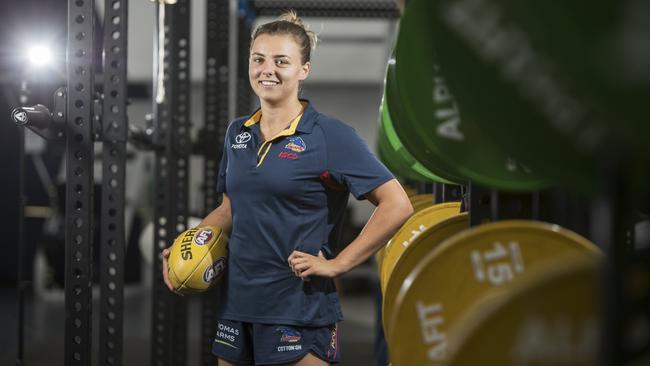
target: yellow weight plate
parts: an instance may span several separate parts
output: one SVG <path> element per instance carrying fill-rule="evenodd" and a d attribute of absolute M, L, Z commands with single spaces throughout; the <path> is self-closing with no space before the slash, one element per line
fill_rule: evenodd
<path fill-rule="evenodd" d="M 421 195 L 417 195 L 409 197 L 409 199 L 415 211 L 415 207 L 417 206 L 421 208 L 426 207 L 421 205 L 426 203 L 429 205 L 433 205 L 433 195 L 431 194 L 419 194 Z"/>
<path fill-rule="evenodd" d="M 431 206 L 413 214 L 393 236 L 384 249 L 384 255 L 381 269 L 380 278 L 382 293 L 385 289 L 386 282 L 391 273 L 396 262 L 411 242 L 421 234 L 428 228 L 448 218 L 460 213 L 460 202 L 451 202 L 449 203 L 444 203 Z"/>
<path fill-rule="evenodd" d="M 393 312 L 395 300 L 403 282 L 411 272 L 424 257 L 441 243 L 452 236 L 468 228 L 468 213 L 460 213 L 446 219 L 436 224 L 429 227 L 406 247 L 404 251 L 396 262 L 392 272 L 386 282 L 382 302 L 382 318 L 384 326 L 384 334 L 388 335 L 389 333 L 386 328 L 389 319 L 389 315 Z"/>
<path fill-rule="evenodd" d="M 413 204 L 414 213 L 416 213 L 434 205 L 433 201 L 425 200 L 420 200 L 422 201 L 417 201 L 417 202 Z"/>
<path fill-rule="evenodd" d="M 409 194 L 409 199 L 414 209 L 414 214 L 421 210 L 432 205 L 433 205 L 433 194 L 425 194 L 415 195 L 415 189 L 411 188 L 411 194 Z M 382 264 L 384 256 L 386 245 L 376 252 L 375 259 L 377 263 L 379 275 L 381 281 L 381 276 Z M 409 191 L 407 189 L 407 194 Z"/>
<path fill-rule="evenodd" d="M 525 277 L 528 272 L 566 256 L 593 258 L 600 255 L 600 251 L 590 242 L 576 234 L 558 226 L 539 222 L 513 220 L 486 224 L 459 233 L 446 240 L 423 258 L 407 277 L 400 289 L 387 325 L 389 344 L 389 353 L 394 366 L 411 365 L 434 365 L 444 363 L 448 348 L 448 334 L 453 332 L 460 318 L 475 304 L 502 286 Z"/>
<path fill-rule="evenodd" d="M 594 258 L 585 259 L 573 257 L 542 267 L 534 273 L 530 273 L 503 293 L 482 303 L 464 318 L 458 330 L 450 335 L 448 366 L 481 365 L 517 366 L 522 365 L 560 365 L 585 366 L 598 364 L 598 311 L 599 295 L 597 286 L 599 261 Z"/>
<path fill-rule="evenodd" d="M 407 185 L 403 184 L 405 185 L 402 185 L 404 190 L 408 197 L 411 197 L 417 195 L 417 189 L 414 187 Z"/>

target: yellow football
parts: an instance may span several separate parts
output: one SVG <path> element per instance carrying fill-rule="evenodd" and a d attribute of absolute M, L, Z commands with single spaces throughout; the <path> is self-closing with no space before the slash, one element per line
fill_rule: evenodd
<path fill-rule="evenodd" d="M 226 268 L 228 252 L 228 235 L 216 226 L 202 226 L 188 229 L 179 235 L 175 240 L 171 248 L 171 252 L 168 259 L 168 275 L 171 283 L 177 293 L 186 294 L 204 292 L 218 282 L 222 276 Z"/>

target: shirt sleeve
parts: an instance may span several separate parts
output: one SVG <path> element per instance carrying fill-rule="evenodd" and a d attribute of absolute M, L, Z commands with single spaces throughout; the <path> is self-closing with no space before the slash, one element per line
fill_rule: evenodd
<path fill-rule="evenodd" d="M 333 119 L 329 125 L 323 128 L 327 146 L 327 171 L 332 179 L 338 183 L 344 185 L 358 200 L 365 199 L 365 195 L 389 180 L 394 179 L 393 174 L 380 162 L 353 128 Z"/>

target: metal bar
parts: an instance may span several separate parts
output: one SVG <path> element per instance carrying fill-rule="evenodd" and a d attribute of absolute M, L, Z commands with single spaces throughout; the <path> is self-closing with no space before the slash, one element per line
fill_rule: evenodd
<path fill-rule="evenodd" d="M 190 128 L 190 99 L 191 93 L 190 70 L 190 0 L 179 0 L 177 4 L 172 6 L 169 26 L 172 30 L 170 41 L 170 72 L 171 85 L 169 98 L 172 121 L 171 128 L 172 146 L 168 156 L 174 172 L 170 177 L 172 184 L 170 193 L 173 225 L 173 239 L 187 228 L 189 193 L 189 157 L 191 149 Z M 184 297 L 173 296 L 172 338 L 172 365 L 185 365 L 187 360 L 187 303 Z"/>
<path fill-rule="evenodd" d="M 229 26 L 227 35 L 228 39 L 227 46 L 228 44 L 228 68 L 230 71 L 228 89 L 230 97 L 228 101 L 228 120 L 233 120 L 238 113 L 237 104 L 238 85 L 241 85 L 239 74 L 239 63 L 240 61 L 238 48 L 240 35 L 239 34 L 239 0 L 229 0 L 228 2 L 229 6 L 228 11 L 229 16 L 227 22 Z"/>
<path fill-rule="evenodd" d="M 492 221 L 495 215 L 492 211 L 492 205 L 491 203 L 495 197 L 492 197 L 492 190 L 469 183 L 468 193 L 469 197 L 468 202 L 469 202 L 468 207 L 470 226 L 476 226 L 488 221 Z"/>
<path fill-rule="evenodd" d="M 201 135 L 205 140 L 216 142 L 211 146 L 207 146 L 202 151 L 204 159 L 204 200 L 203 215 L 206 215 L 216 207 L 220 199 L 216 191 L 217 177 L 224 139 L 230 115 L 229 110 L 229 99 L 230 70 L 229 66 L 230 28 L 229 3 L 221 0 L 208 0 L 207 4 L 206 66 L 205 95 L 205 124 Z M 218 295 L 215 291 L 211 291 L 201 296 L 201 366 L 212 366 L 216 364 L 215 358 L 212 354 L 212 347 L 215 334 L 216 320 L 216 311 Z"/>
<path fill-rule="evenodd" d="M 190 143 L 189 133 L 190 79 L 190 0 L 181 0 L 173 5 L 158 5 L 157 27 L 161 27 L 160 21 L 164 16 L 164 42 L 161 46 L 156 37 L 156 51 L 164 45 L 164 59 L 162 65 L 159 61 L 156 66 L 157 71 L 164 66 L 163 85 L 156 84 L 156 88 L 164 87 L 163 91 L 156 89 L 157 99 L 153 109 L 156 120 L 154 142 L 163 148 L 156 153 L 155 173 L 156 177 L 156 206 L 154 210 L 155 232 L 153 279 L 152 360 L 152 365 L 184 365 L 187 357 L 187 305 L 183 298 L 171 294 L 164 285 L 161 273 L 162 262 L 160 251 L 171 244 L 173 239 L 187 227 L 188 179 Z"/>
<path fill-rule="evenodd" d="M 164 284 L 161 271 L 162 265 L 161 250 L 170 245 L 173 227 L 170 206 L 170 172 L 172 172 L 167 154 L 171 150 L 170 129 L 171 118 L 168 97 L 162 93 L 170 86 L 169 78 L 170 74 L 168 68 L 163 66 L 169 62 L 170 54 L 163 41 L 168 38 L 170 33 L 165 27 L 168 21 L 165 16 L 169 7 L 161 3 L 156 3 L 156 17 L 154 37 L 154 93 L 156 97 L 153 104 L 154 124 L 154 144 L 162 148 L 156 150 L 154 170 L 155 179 L 154 194 L 154 236 L 152 276 L 153 281 L 152 288 L 151 349 L 151 366 L 164 366 L 171 365 L 171 334 L 170 325 L 173 315 L 171 307 L 171 294 Z M 164 48 L 164 59 L 160 60 L 158 56 Z M 164 77 L 164 83 L 157 82 Z"/>
<path fill-rule="evenodd" d="M 238 75 L 237 91 L 236 96 L 231 96 L 231 98 L 235 98 L 236 108 L 236 115 L 239 116 L 250 114 L 251 103 L 253 94 L 248 81 L 248 61 L 251 43 L 252 22 L 250 18 L 246 17 L 241 14 L 238 19 L 238 28 L 237 41 L 238 48 L 237 51 L 237 56 L 238 60 L 236 64 L 237 66 L 244 65 L 244 67 L 239 67 L 235 70 L 231 70 Z"/>
<path fill-rule="evenodd" d="M 376 18 L 399 18 L 400 12 L 397 2 L 393 0 L 332 0 L 328 1 L 320 0 L 252 0 L 253 6 L 259 15 L 265 16 L 270 15 L 275 16 L 288 9 L 294 9 L 300 16 L 313 17 L 353 17 Z"/>
<path fill-rule="evenodd" d="M 25 219 L 24 215 L 25 205 L 24 189 L 25 177 L 25 130 L 22 128 L 18 128 L 19 146 L 19 161 L 18 184 L 19 189 L 18 198 L 18 265 L 17 278 L 18 300 L 18 316 L 17 339 L 17 349 L 16 366 L 20 366 L 24 365 L 24 330 L 25 326 L 24 321 L 25 296 L 27 284 L 25 280 L 24 267 L 24 260 L 26 247 L 24 241 L 24 229 Z"/>
<path fill-rule="evenodd" d="M 93 111 L 94 73 L 93 63 L 94 23 L 93 1 L 85 0 L 68 0 L 67 74 L 67 88 L 68 92 L 66 134 L 66 180 L 65 271 L 65 302 L 66 316 L 65 339 L 65 365 L 91 365 L 91 359 L 92 255 L 92 232 L 93 158 L 93 137 L 92 133 Z"/>
<path fill-rule="evenodd" d="M 125 191 L 126 145 L 128 126 L 126 111 L 127 91 L 127 75 L 126 71 L 127 55 L 128 0 L 105 1 L 103 46 L 104 50 L 103 75 L 103 130 L 101 228 L 100 273 L 99 365 L 123 365 L 123 335 L 125 248 L 126 244 L 124 211 L 125 207 Z"/>

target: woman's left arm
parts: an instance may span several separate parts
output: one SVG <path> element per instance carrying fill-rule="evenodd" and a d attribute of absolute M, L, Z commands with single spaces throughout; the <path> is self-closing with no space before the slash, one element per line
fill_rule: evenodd
<path fill-rule="evenodd" d="M 372 191 L 366 194 L 366 198 L 377 207 L 360 234 L 342 251 L 335 258 L 328 260 L 321 255 L 315 256 L 295 250 L 288 258 L 288 263 L 297 276 L 306 279 L 312 275 L 327 277 L 337 277 L 349 271 L 358 265 L 364 262 L 389 240 L 413 213 L 413 208 L 407 196 L 399 182 L 394 179 L 383 184 Z"/>

